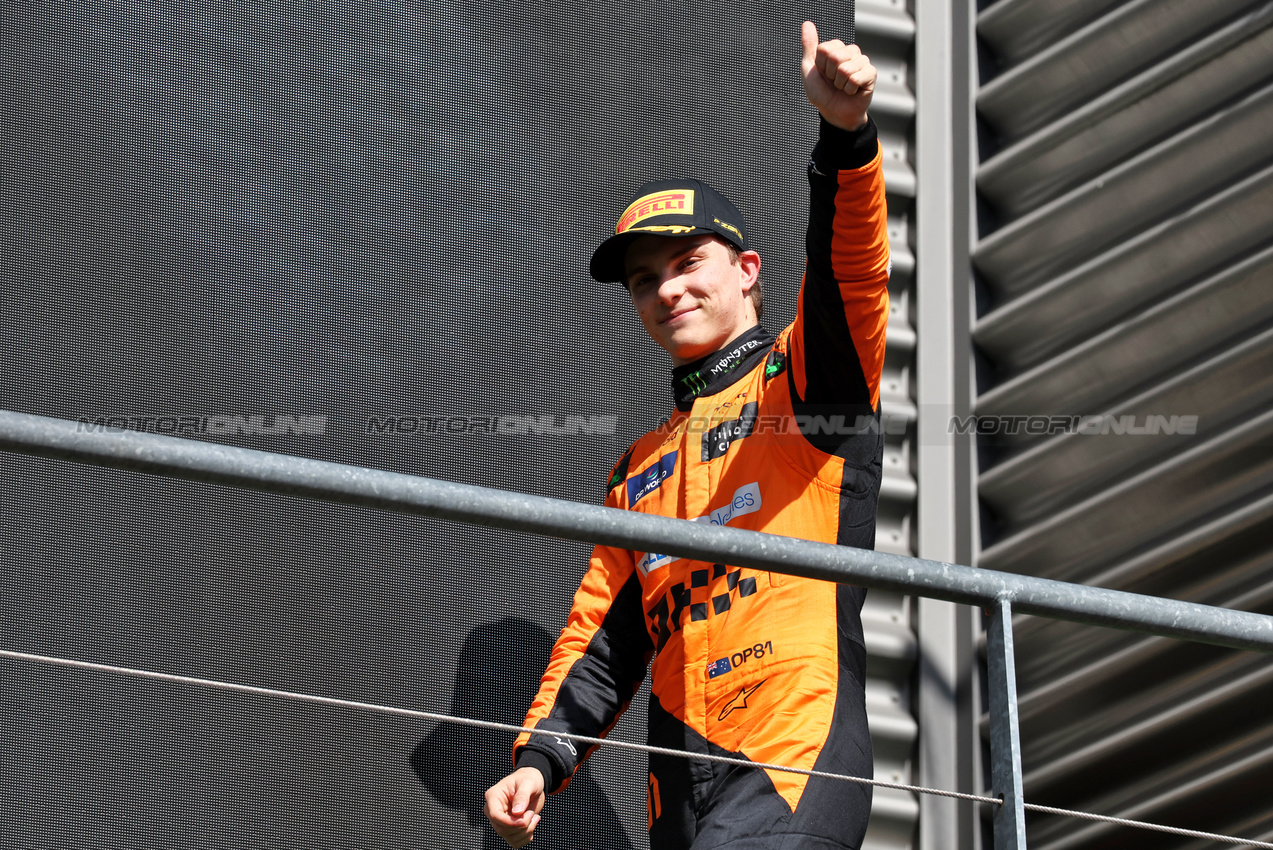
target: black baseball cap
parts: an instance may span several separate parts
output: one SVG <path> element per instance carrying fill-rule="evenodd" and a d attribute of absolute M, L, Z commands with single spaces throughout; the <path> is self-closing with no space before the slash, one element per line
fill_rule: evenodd
<path fill-rule="evenodd" d="M 672 236 L 678 237 L 705 234 L 718 235 L 742 251 L 749 250 L 745 224 L 742 214 L 730 200 L 701 179 L 660 179 L 643 184 L 619 216 L 613 234 L 595 250 L 590 263 L 590 273 L 599 283 L 624 282 L 624 256 L 631 241 L 643 235 Z"/>

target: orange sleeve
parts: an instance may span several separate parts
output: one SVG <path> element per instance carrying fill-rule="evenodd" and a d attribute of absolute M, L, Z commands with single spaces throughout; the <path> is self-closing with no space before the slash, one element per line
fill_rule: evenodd
<path fill-rule="evenodd" d="M 800 403 L 814 407 L 851 405 L 860 409 L 878 410 L 889 306 L 888 283 L 890 266 L 882 153 L 873 124 L 853 134 L 823 124 L 820 139 L 809 170 L 810 194 L 809 228 L 806 243 L 808 259 L 790 344 L 793 388 Z"/>

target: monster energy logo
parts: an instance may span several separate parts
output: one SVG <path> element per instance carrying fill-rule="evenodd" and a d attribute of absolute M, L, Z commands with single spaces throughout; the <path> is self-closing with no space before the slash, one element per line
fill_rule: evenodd
<path fill-rule="evenodd" d="M 743 343 L 713 364 L 709 369 L 713 377 L 729 373 L 743 362 L 746 354 L 762 345 L 762 341 L 753 339 Z"/>
<path fill-rule="evenodd" d="M 713 379 L 730 373 L 745 361 L 745 355 L 763 344 L 760 340 L 749 340 L 719 359 L 707 369 Z M 703 370 L 701 369 L 682 378 L 681 383 L 689 392 L 696 395 L 705 391 L 708 387 L 708 379 L 703 377 Z"/>
<path fill-rule="evenodd" d="M 691 392 L 695 394 L 703 392 L 707 387 L 707 382 L 702 376 L 701 371 L 696 371 L 682 379 L 683 385 Z"/>

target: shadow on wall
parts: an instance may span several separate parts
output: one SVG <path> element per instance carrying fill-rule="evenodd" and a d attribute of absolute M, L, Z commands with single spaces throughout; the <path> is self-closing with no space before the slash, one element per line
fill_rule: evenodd
<path fill-rule="evenodd" d="M 539 678 L 550 654 L 552 641 L 547 631 L 526 619 L 509 618 L 476 627 L 467 635 L 460 652 L 450 715 L 519 725 L 539 686 Z M 428 792 L 443 806 L 465 814 L 470 825 L 483 831 L 482 850 L 506 850 L 508 845 L 493 832 L 483 812 L 484 790 L 511 770 L 510 737 L 458 724 L 443 724 L 427 736 L 412 750 L 411 767 Z M 566 791 L 549 798 L 534 843 L 537 850 L 633 850 L 608 797 L 592 778 L 590 763 L 582 765 Z"/>

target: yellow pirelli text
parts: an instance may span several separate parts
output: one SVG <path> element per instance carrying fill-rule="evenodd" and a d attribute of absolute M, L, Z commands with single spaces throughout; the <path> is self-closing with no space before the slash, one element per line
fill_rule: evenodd
<path fill-rule="evenodd" d="M 652 193 L 640 198 L 627 207 L 620 217 L 615 229 L 616 234 L 625 232 L 641 221 L 652 216 L 663 215 L 692 215 L 694 210 L 694 190 L 674 190 Z"/>
<path fill-rule="evenodd" d="M 724 222 L 717 218 L 713 218 L 714 222 L 731 231 L 738 235 L 741 240 L 742 234 L 738 228 L 731 224 Z"/>

